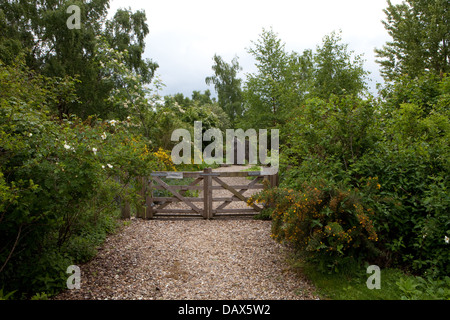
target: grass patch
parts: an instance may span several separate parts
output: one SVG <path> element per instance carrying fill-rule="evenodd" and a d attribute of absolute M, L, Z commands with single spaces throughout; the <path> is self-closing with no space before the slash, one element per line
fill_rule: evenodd
<path fill-rule="evenodd" d="M 326 274 L 318 271 L 316 267 L 312 265 L 303 266 L 303 271 L 307 277 L 311 280 L 317 289 L 317 293 L 322 299 L 343 300 L 401 300 L 402 292 L 395 283 L 403 273 L 399 270 L 395 269 L 381 269 L 381 289 L 369 289 L 366 284 L 367 279 L 372 274 L 365 274 L 365 268 L 361 268 L 361 272 L 355 275 L 331 274 Z"/>
<path fill-rule="evenodd" d="M 367 268 L 362 266 L 357 269 L 350 272 L 343 272 L 330 274 L 319 271 L 317 265 L 302 261 L 298 256 L 292 256 L 287 259 L 291 266 L 299 275 L 307 278 L 313 284 L 316 289 L 316 293 L 322 300 L 446 300 L 450 299 L 450 276 L 443 279 L 436 279 L 426 278 L 405 274 L 402 270 L 391 268 L 381 269 L 381 275 L 380 279 L 381 285 L 381 289 L 369 289 L 366 284 L 367 280 L 372 274 L 366 272 Z"/>
<path fill-rule="evenodd" d="M 253 165 L 249 168 L 240 170 L 242 172 L 257 171 L 261 171 L 261 166 L 257 165 Z M 255 177 L 253 176 L 249 176 L 247 177 L 246 178 L 246 179 L 251 180 L 255 179 Z"/>

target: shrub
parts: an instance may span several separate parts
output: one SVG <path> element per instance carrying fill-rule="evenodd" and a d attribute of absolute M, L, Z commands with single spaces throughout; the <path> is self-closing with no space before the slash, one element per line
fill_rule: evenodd
<path fill-rule="evenodd" d="M 373 255 L 374 245 L 378 238 L 373 222 L 374 211 L 370 208 L 365 207 L 355 192 L 343 189 L 336 186 L 328 186 L 324 184 L 310 185 L 305 183 L 299 190 L 283 188 L 275 188 L 266 190 L 250 198 L 249 202 L 263 203 L 271 208 L 273 224 L 272 229 L 272 237 L 278 241 L 290 243 L 300 252 L 310 259 L 317 261 L 325 269 L 337 271 L 341 268 L 343 264 L 367 258 Z"/>
<path fill-rule="evenodd" d="M 448 276 L 450 272 L 450 253 L 448 239 L 450 235 L 449 159 L 450 117 L 449 108 L 450 78 L 444 74 L 442 79 L 423 77 L 409 82 L 405 79 L 384 91 L 387 101 L 379 102 L 372 99 L 365 101 L 352 97 L 332 97 L 328 102 L 318 99 L 310 99 L 293 113 L 293 118 L 284 126 L 280 173 L 282 186 L 304 192 L 304 183 L 323 191 L 320 181 L 330 186 L 343 185 L 336 190 L 351 190 L 351 194 L 358 195 L 358 201 L 365 210 L 372 210 L 371 220 L 379 241 L 368 245 L 376 255 L 372 258 L 377 265 L 401 267 L 416 275 L 424 274 L 436 277 Z M 339 233 L 339 225 L 330 225 L 331 230 Z"/>
<path fill-rule="evenodd" d="M 95 253 L 95 248 L 112 228 L 112 221 L 116 218 L 117 198 L 136 193 L 131 182 L 135 177 L 144 176 L 157 167 L 158 159 L 148 151 L 146 142 L 139 136 L 131 134 L 128 128 L 128 121 L 104 121 L 91 117 L 83 121 L 76 117 L 57 119 L 51 115 L 52 105 L 58 101 L 56 83 L 51 79 L 36 76 L 19 61 L 15 67 L 0 66 L 0 284 L 8 292 L 16 290 L 15 297 L 30 297 L 34 294 L 44 292 L 50 295 L 55 293 L 65 285 L 67 266 L 90 259 Z"/>

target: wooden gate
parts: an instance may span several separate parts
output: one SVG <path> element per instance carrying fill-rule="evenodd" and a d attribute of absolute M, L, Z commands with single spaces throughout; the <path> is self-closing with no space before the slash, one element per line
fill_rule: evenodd
<path fill-rule="evenodd" d="M 197 218 L 209 219 L 221 217 L 229 217 L 252 216 L 261 211 L 262 207 L 255 205 L 250 205 L 246 203 L 249 196 L 244 195 L 247 190 L 262 189 L 266 186 L 273 186 L 277 185 L 278 175 L 262 175 L 260 171 L 234 172 L 214 172 L 209 168 L 201 172 L 153 172 L 142 190 L 141 195 L 145 200 L 141 208 L 138 208 L 137 216 L 146 219 L 151 219 L 160 217 Z M 225 180 L 232 177 L 250 177 L 249 184 L 231 185 Z M 168 183 L 171 179 L 181 180 L 189 177 L 190 183 L 184 185 Z M 229 204 L 241 202 L 240 208 L 229 208 Z M 221 196 L 214 195 L 214 190 L 223 190 Z"/>

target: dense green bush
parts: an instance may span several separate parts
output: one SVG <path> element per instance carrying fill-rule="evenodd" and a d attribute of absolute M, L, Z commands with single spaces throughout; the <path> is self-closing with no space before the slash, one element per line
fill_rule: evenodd
<path fill-rule="evenodd" d="M 85 261 L 95 255 L 95 248 L 114 227 L 119 197 L 129 197 L 134 194 L 132 180 L 136 177 L 145 175 L 157 166 L 158 158 L 148 150 L 147 145 L 141 138 L 128 132 L 129 121 L 104 121 L 91 117 L 82 122 L 78 117 L 54 118 L 50 112 L 53 103 L 57 103 L 59 91 L 68 91 L 66 97 L 70 97 L 71 79 L 63 84 L 59 81 L 35 75 L 19 59 L 15 66 L 0 65 L 0 287 L 6 292 L 17 290 L 15 297 L 29 297 L 38 292 L 53 294 L 63 287 L 67 278 L 66 270 L 69 265 Z M 63 90 L 62 85 L 66 85 L 67 90 Z"/>
<path fill-rule="evenodd" d="M 381 195 L 377 198 L 366 198 L 377 210 L 377 224 L 382 238 L 381 241 L 393 262 L 406 266 L 419 273 L 427 272 L 433 275 L 448 275 L 450 271 L 448 264 L 450 257 L 450 251 L 445 239 L 450 235 L 450 202 L 448 173 L 450 156 L 448 143 L 450 130 L 450 123 L 448 115 L 437 108 L 432 109 L 429 114 L 417 105 L 411 104 L 402 104 L 399 108 L 393 111 L 390 118 L 386 120 L 385 127 L 386 137 L 381 141 L 357 163 L 353 167 L 353 173 L 364 176 L 377 176 L 382 186 Z"/>
<path fill-rule="evenodd" d="M 381 266 L 400 266 L 414 273 L 441 276 L 450 274 L 448 263 L 450 256 L 448 237 L 450 237 L 449 153 L 450 124 L 449 109 L 449 76 L 441 79 L 424 77 L 407 83 L 406 79 L 385 91 L 383 101 L 367 100 L 346 96 L 325 101 L 320 99 L 310 99 L 293 113 L 294 117 L 284 128 L 282 135 L 281 167 L 282 187 L 303 190 L 304 183 L 319 189 L 322 182 L 336 190 L 347 190 L 358 195 L 362 206 L 373 210 L 372 222 L 379 239 L 374 247 L 377 254 L 371 259 Z M 379 189 L 367 188 L 375 180 Z M 357 258 L 368 258 L 365 253 Z"/>
<path fill-rule="evenodd" d="M 365 207 L 357 194 L 348 190 L 344 190 L 321 183 L 309 184 L 305 182 L 300 189 L 296 190 L 284 188 L 276 188 L 266 190 L 254 197 L 250 198 L 250 202 L 262 202 L 272 207 L 270 210 L 273 222 L 272 227 L 272 237 L 281 242 L 287 242 L 293 245 L 304 257 L 317 262 L 321 270 L 330 270 L 335 272 L 351 265 L 355 265 L 358 260 L 373 257 L 375 251 L 374 244 L 379 239 L 373 224 L 374 211 L 370 208 Z M 376 180 L 372 180 L 371 187 L 377 188 Z"/>

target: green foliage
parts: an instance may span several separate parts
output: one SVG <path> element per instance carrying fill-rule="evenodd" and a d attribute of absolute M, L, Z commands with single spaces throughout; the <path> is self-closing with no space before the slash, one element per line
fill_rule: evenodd
<path fill-rule="evenodd" d="M 232 124 L 229 117 L 219 104 L 210 98 L 210 91 L 207 90 L 203 93 L 194 90 L 191 99 L 180 93 L 172 96 L 168 96 L 164 97 L 164 105 L 158 105 L 153 121 L 153 128 L 152 135 L 153 139 L 157 139 L 157 144 L 161 146 L 165 149 L 171 149 L 177 142 L 170 141 L 173 130 L 181 128 L 186 129 L 191 133 L 191 137 L 194 137 L 194 121 L 202 121 L 202 128 L 203 132 L 212 128 L 218 128 L 224 132 L 227 129 L 231 128 Z"/>
<path fill-rule="evenodd" d="M 295 117 L 285 125 L 282 137 L 281 177 L 283 185 L 299 190 L 307 182 L 319 189 L 320 181 L 326 181 L 327 185 L 336 186 L 342 185 L 360 195 L 361 203 L 375 212 L 371 219 L 379 238 L 375 246 L 375 262 L 380 265 L 391 265 L 407 268 L 416 273 L 427 273 L 436 277 L 448 275 L 450 271 L 446 262 L 450 257 L 446 240 L 449 235 L 449 184 L 448 175 L 450 154 L 448 144 L 450 128 L 449 118 L 447 76 L 441 81 L 437 78 L 423 77 L 424 81 L 412 80 L 409 84 L 405 79 L 391 90 L 386 103 L 346 96 L 342 97 L 332 97 L 329 102 L 318 99 L 310 99 L 300 108 L 295 111 Z M 435 88 L 431 94 L 427 88 Z"/>
<path fill-rule="evenodd" d="M 289 185 L 293 186 L 300 177 L 307 180 L 312 177 L 335 181 L 348 180 L 346 172 L 352 164 L 356 162 L 366 151 L 370 149 L 379 138 L 379 134 L 374 125 L 379 118 L 376 103 L 371 100 L 364 100 L 350 96 L 332 96 L 329 102 L 316 98 L 306 100 L 305 104 L 295 110 L 291 119 L 283 128 L 281 135 L 282 146 L 281 151 L 281 167 L 294 166 L 302 170 L 286 170 L 281 173 Z"/>
<path fill-rule="evenodd" d="M 354 171 L 363 176 L 377 176 L 382 187 L 381 198 L 370 198 L 379 213 L 377 217 L 382 242 L 391 253 L 393 260 L 402 265 L 407 265 L 416 272 L 428 272 L 434 275 L 445 275 L 450 272 L 446 262 L 450 258 L 448 248 L 444 240 L 450 231 L 449 224 L 449 197 L 448 193 L 449 183 L 448 178 L 449 160 L 448 134 L 450 129 L 448 117 L 434 109 L 427 117 L 420 107 L 410 104 L 405 104 L 392 113 L 392 118 L 387 121 L 385 130 L 387 137 L 377 145 L 375 150 L 366 154 L 354 167 Z"/>
<path fill-rule="evenodd" d="M 298 100 L 298 95 L 295 87 L 297 82 L 292 79 L 297 74 L 295 71 L 295 62 L 299 58 L 294 54 L 290 55 L 285 52 L 285 44 L 281 42 L 277 35 L 272 29 L 268 30 L 264 29 L 257 42 L 253 42 L 254 48 L 248 49 L 249 53 L 253 55 L 256 61 L 257 72 L 247 76 L 247 81 L 244 86 L 245 114 L 245 119 L 239 123 L 239 127 L 244 128 L 252 128 L 259 127 L 263 128 L 272 127 L 284 122 L 285 118 L 288 114 L 289 110 L 297 104 Z"/>
<path fill-rule="evenodd" d="M 395 81 L 402 76 L 407 76 L 412 79 L 425 73 L 430 73 L 436 75 L 442 75 L 450 71 L 449 64 L 449 39 L 450 29 L 448 21 L 450 17 L 449 2 L 446 0 L 435 0 L 431 1 L 423 0 L 407 0 L 399 4 L 394 5 L 388 0 L 388 6 L 384 11 L 386 15 L 386 19 L 383 23 L 392 40 L 386 43 L 382 49 L 376 49 L 377 56 L 382 59 L 378 61 L 382 67 L 381 72 L 386 81 Z"/>
<path fill-rule="evenodd" d="M 226 63 L 220 56 L 214 54 L 214 64 L 212 68 L 214 72 L 214 76 L 207 77 L 205 80 L 208 85 L 213 84 L 218 95 L 218 101 L 219 105 L 225 112 L 234 125 L 236 118 L 242 117 L 242 93 L 241 84 L 242 80 L 237 77 L 238 72 L 242 70 L 238 62 L 238 58 L 236 56 L 231 62 L 231 64 Z"/>
<path fill-rule="evenodd" d="M 317 47 L 317 51 L 314 57 L 313 76 L 313 82 L 311 91 L 311 95 L 317 97 L 327 100 L 333 95 L 358 95 L 365 92 L 367 88 L 365 81 L 368 74 L 363 67 L 363 60 L 361 55 L 357 55 L 352 58 L 353 52 L 348 52 L 348 45 L 341 43 L 342 39 L 340 35 L 334 32 L 329 35 L 325 36 L 321 47 Z"/>
<path fill-rule="evenodd" d="M 0 288 L 0 300 L 9 300 L 14 294 L 17 290 L 16 290 L 6 293 L 2 292 L 4 291 L 3 287 L 1 290 Z"/>
<path fill-rule="evenodd" d="M 105 22 L 105 36 L 110 46 L 119 52 L 127 52 L 128 54 L 124 60 L 126 66 L 136 74 L 140 76 L 142 84 L 149 84 L 153 78 L 155 70 L 157 69 L 158 65 L 149 59 L 143 59 L 143 55 L 145 48 L 145 37 L 149 34 L 149 29 L 146 20 L 146 13 L 142 10 L 133 13 L 130 9 L 118 9 L 113 18 Z"/>
<path fill-rule="evenodd" d="M 249 49 L 249 53 L 253 55 L 256 61 L 257 72 L 247 76 L 247 81 L 244 86 L 245 114 L 246 120 L 241 122 L 244 128 L 265 127 L 271 127 L 283 125 L 292 115 L 292 111 L 299 107 L 308 98 L 319 98 L 327 101 L 334 96 L 358 96 L 367 92 L 366 78 L 368 74 L 363 68 L 363 57 L 348 50 L 348 45 L 341 43 L 341 35 L 334 32 L 324 37 L 322 45 L 317 47 L 314 53 L 310 50 L 305 50 L 301 55 L 295 52 L 289 53 L 285 52 L 285 45 L 272 29 L 268 30 L 263 29 L 260 39 L 253 43 L 254 47 Z"/>
<path fill-rule="evenodd" d="M 407 103 L 419 106 L 428 114 L 437 105 L 438 101 L 445 90 L 442 90 L 442 84 L 443 84 L 438 76 L 431 74 L 424 74 L 412 79 L 407 76 L 401 76 L 396 79 L 395 83 L 387 84 L 381 91 L 382 96 L 386 101 L 386 107 L 391 111 L 399 108 L 403 104 Z M 448 82 L 448 77 L 446 77 L 446 81 Z"/>
<path fill-rule="evenodd" d="M 115 108 L 107 99 L 120 84 L 104 77 L 104 73 L 112 70 L 99 65 L 98 45 L 120 52 L 128 52 L 120 61 L 135 74 L 140 76 L 140 81 L 143 85 L 150 83 L 158 66 L 150 60 L 142 57 L 145 47 L 145 38 L 149 31 L 146 21 L 146 17 L 143 11 L 132 12 L 128 9 L 119 9 L 111 19 L 107 20 L 107 13 L 109 6 L 109 0 L 78 1 L 42 1 L 37 4 L 35 1 L 3 1 L 0 5 L 0 25 L 4 25 L 0 42 L 0 56 L 4 62 L 9 64 L 16 53 L 15 49 L 22 49 L 26 54 L 27 65 L 32 69 L 39 72 L 48 77 L 64 79 L 68 77 L 79 79 L 74 85 L 77 100 L 68 99 L 67 94 L 62 94 L 55 97 L 58 101 L 51 109 L 61 118 L 65 115 L 75 114 L 85 119 L 93 114 L 103 117 L 126 119 L 121 113 L 111 115 L 111 109 Z M 82 25 L 80 29 L 69 29 L 65 23 L 68 18 L 67 9 L 71 4 L 76 4 L 80 9 Z M 105 63 L 111 60 L 103 59 Z"/>
<path fill-rule="evenodd" d="M 402 292 L 401 299 L 404 300 L 446 300 L 450 299 L 450 278 L 448 276 L 442 279 L 433 279 L 430 277 L 426 278 L 418 277 L 401 277 L 396 283 L 401 291 Z"/>
<path fill-rule="evenodd" d="M 271 208 L 272 222 L 272 237 L 281 242 L 291 243 L 299 253 L 310 259 L 318 262 L 322 269 L 336 271 L 355 260 L 368 257 L 373 254 L 373 243 L 377 241 L 378 237 L 373 224 L 374 211 L 370 208 L 365 207 L 356 193 L 324 185 L 313 187 L 305 183 L 299 190 L 277 188 L 266 190 L 254 197 L 250 198 L 250 202 L 262 203 Z"/>
<path fill-rule="evenodd" d="M 385 79 L 389 81 L 377 99 L 367 95 L 367 73 L 363 68 L 362 56 L 349 51 L 340 34 L 334 32 L 324 37 L 322 45 L 302 53 L 286 52 L 285 45 L 274 31 L 265 29 L 248 51 L 256 59 L 256 72 L 247 75 L 245 84 L 237 77 L 240 67 L 236 57 L 228 65 L 219 55 L 214 55 L 213 76 L 206 79 L 218 92 L 218 102 L 211 98 L 211 92 L 194 91 L 191 98 L 178 94 L 162 98 L 158 92 L 164 85 L 155 75 L 157 64 L 143 57 L 146 36 L 149 32 L 145 12 L 119 9 L 111 20 L 106 19 L 109 0 L 75 1 L 81 9 L 82 29 L 69 29 L 66 25 L 68 1 L 26 1 L 13 0 L 0 3 L 0 247 L 0 299 L 22 298 L 47 299 L 65 286 L 67 266 L 90 260 L 107 234 L 115 230 L 120 200 L 138 201 L 136 179 L 154 170 L 176 170 L 167 151 L 176 143 L 170 140 L 173 130 L 183 128 L 193 132 L 194 121 L 202 121 L 203 128 L 281 128 L 281 187 L 264 191 L 249 200 L 265 203 L 265 208 L 259 218 L 272 218 L 274 238 L 291 244 L 304 256 L 315 262 L 316 269 L 348 275 L 366 262 L 403 268 L 421 277 L 400 277 L 388 297 L 402 293 L 404 299 L 448 299 L 450 216 L 449 176 L 450 163 L 450 87 L 448 47 L 448 1 L 408 0 L 398 5 L 387 4 L 385 27 L 393 40 L 377 52 Z M 347 297 L 353 291 L 368 297 L 360 278 L 343 289 Z M 182 170 L 200 170 L 209 165 L 204 163 L 177 167 Z"/>
<path fill-rule="evenodd" d="M 338 273 L 324 273 L 319 270 L 315 264 L 310 263 L 306 263 L 297 257 L 293 257 L 291 264 L 310 279 L 313 283 L 321 299 L 346 300 L 401 300 L 402 292 L 396 283 L 400 277 L 409 278 L 412 276 L 407 276 L 398 269 L 383 268 L 381 271 L 381 289 L 371 289 L 367 288 L 367 281 L 369 274 L 366 273 L 367 265 L 355 266 L 351 273 L 344 270 Z"/>
<path fill-rule="evenodd" d="M 57 100 L 56 81 L 34 74 L 25 65 L 20 58 L 13 66 L 0 65 L 0 195 L 1 202 L 0 209 L 0 280 L 7 290 L 18 290 L 18 296 L 30 296 L 37 292 L 43 292 L 52 295 L 65 286 L 66 268 L 76 262 L 86 261 L 95 254 L 95 248 L 114 227 L 117 196 L 126 196 L 126 192 L 135 193 L 134 188 L 125 188 L 135 177 L 144 176 L 157 167 L 158 158 L 148 151 L 146 142 L 128 130 L 130 122 L 113 120 L 105 122 L 90 116 L 85 122 L 74 116 L 58 120 L 53 119 L 50 111 Z"/>

